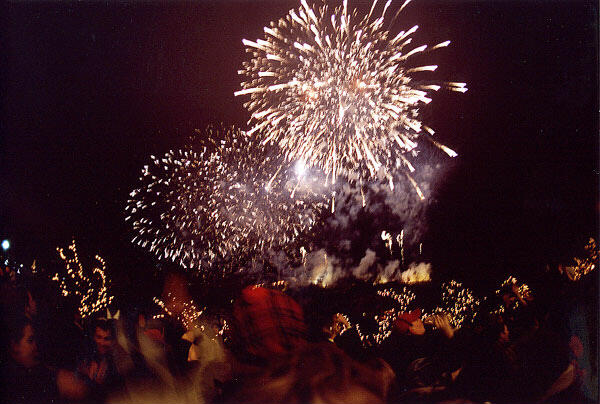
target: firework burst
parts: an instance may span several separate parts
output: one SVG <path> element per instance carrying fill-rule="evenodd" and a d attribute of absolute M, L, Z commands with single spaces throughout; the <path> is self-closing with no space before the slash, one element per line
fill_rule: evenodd
<path fill-rule="evenodd" d="M 311 177 L 294 165 L 286 164 L 275 146 L 261 144 L 252 136 L 238 129 L 210 127 L 205 135 L 194 140 L 189 146 L 176 152 L 170 151 L 162 158 L 152 157 L 152 163 L 142 169 L 141 186 L 133 191 L 126 207 L 127 221 L 131 222 L 136 233 L 133 241 L 157 255 L 159 259 L 169 259 L 186 268 L 206 269 L 214 264 L 237 263 L 271 247 L 288 245 L 303 231 L 308 230 L 316 221 L 320 208 L 327 205 L 325 198 L 319 199 L 311 184 Z"/>
<path fill-rule="evenodd" d="M 251 113 L 252 132 L 267 129 L 265 140 L 277 142 L 283 149 L 288 160 L 301 160 L 312 166 L 320 167 L 333 181 L 339 174 L 353 181 L 377 177 L 383 174 L 391 180 L 393 171 L 402 167 L 418 192 L 418 186 L 409 173 L 415 170 L 407 157 L 417 154 L 417 141 L 421 134 L 452 157 L 457 153 L 432 139 L 433 131 L 419 121 L 419 108 L 431 101 L 430 93 L 443 87 L 460 92 L 466 91 L 465 83 L 448 83 L 436 84 L 417 81 L 413 78 L 415 72 L 435 71 L 436 65 L 422 66 L 414 65 L 411 57 L 426 50 L 426 45 L 413 47 L 411 35 L 417 30 L 417 26 L 394 35 L 384 28 L 384 19 L 392 0 L 387 1 L 379 16 L 375 18 L 377 4 L 375 0 L 368 15 L 360 17 L 356 11 L 348 11 L 347 0 L 331 12 L 326 4 L 314 10 L 305 0 L 301 0 L 301 7 L 264 29 L 265 37 L 256 41 L 242 40 L 252 57 L 238 73 L 244 77 L 241 90 L 236 92 L 237 96 L 250 95 L 250 100 L 244 104 Z M 435 49 L 447 46 L 450 42 L 446 41 L 431 47 Z M 406 1 L 398 11 L 395 18 L 409 1 Z"/>

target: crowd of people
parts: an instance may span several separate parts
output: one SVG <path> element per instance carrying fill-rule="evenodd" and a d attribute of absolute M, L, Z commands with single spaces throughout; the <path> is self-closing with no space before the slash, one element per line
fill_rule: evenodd
<path fill-rule="evenodd" d="M 105 308 L 90 318 L 83 318 L 73 305 L 54 306 L 46 297 L 47 288 L 6 270 L 1 287 L 2 321 L 2 402 L 11 403 L 394 403 L 430 402 L 443 403 L 591 403 L 597 401 L 596 321 L 594 287 L 589 297 L 574 287 L 525 296 L 511 283 L 485 304 L 473 320 L 456 328 L 444 312 L 425 316 L 419 307 L 403 312 L 394 318 L 390 335 L 378 344 L 366 344 L 346 316 L 325 305 L 317 312 L 278 288 L 248 285 L 234 300 L 226 321 L 209 321 L 193 306 L 181 303 L 190 301 L 185 282 L 176 276 L 165 284 L 165 310 L 170 316 L 157 315 L 146 308 L 135 308 L 114 312 Z M 179 321 L 186 315 L 189 321 Z"/>

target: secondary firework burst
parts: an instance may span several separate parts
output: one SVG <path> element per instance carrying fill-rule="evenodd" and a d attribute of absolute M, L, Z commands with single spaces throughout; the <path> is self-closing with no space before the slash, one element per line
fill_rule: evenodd
<path fill-rule="evenodd" d="M 265 140 L 277 142 L 285 152 L 288 160 L 304 160 L 308 165 L 320 167 L 333 181 L 339 174 L 354 181 L 378 177 L 385 174 L 391 181 L 393 173 L 400 169 L 405 173 L 423 200 L 423 195 L 409 173 L 415 170 L 409 159 L 417 153 L 418 141 L 422 136 L 454 158 L 456 153 L 432 138 L 434 131 L 419 121 L 419 108 L 431 101 L 430 94 L 442 87 L 461 92 L 466 91 L 465 83 L 433 83 L 414 80 L 415 73 L 436 70 L 436 65 L 414 65 L 412 57 L 425 51 L 447 46 L 451 41 L 442 42 L 428 49 L 426 45 L 412 47 L 412 34 L 417 30 L 417 26 L 394 35 L 383 26 L 391 0 L 380 8 L 374 0 L 368 15 L 360 17 L 357 12 L 348 10 L 347 0 L 330 12 L 327 4 L 315 9 L 302 0 L 299 10 L 291 10 L 288 15 L 264 28 L 265 38 L 254 41 L 242 40 L 252 57 L 238 73 L 244 77 L 241 90 L 236 92 L 235 96 L 250 96 L 245 106 L 251 113 L 252 132 L 267 128 Z M 389 27 L 409 1 L 405 1 L 389 24 Z"/>
<path fill-rule="evenodd" d="M 127 218 L 136 233 L 133 241 L 154 253 L 160 259 L 168 259 L 178 263 L 185 268 L 205 269 L 217 265 L 238 264 L 271 247 L 288 245 L 302 232 L 311 228 L 317 219 L 321 207 L 327 207 L 328 201 L 311 186 L 311 176 L 292 164 L 287 164 L 276 146 L 256 142 L 256 137 L 236 128 L 210 127 L 182 150 L 168 152 L 162 158 L 152 157 L 152 163 L 143 168 L 139 187 L 132 192 L 126 208 Z"/>

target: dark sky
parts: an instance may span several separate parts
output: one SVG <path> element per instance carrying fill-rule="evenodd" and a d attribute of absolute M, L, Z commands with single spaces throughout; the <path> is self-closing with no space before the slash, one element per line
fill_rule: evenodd
<path fill-rule="evenodd" d="M 8 2 L 4 16 L 5 66 L 2 94 L 2 137 L 0 148 L 0 237 L 12 239 L 14 257 L 24 262 L 34 257 L 50 260 L 57 245 L 66 246 L 73 235 L 89 254 L 99 252 L 126 283 L 133 282 L 154 263 L 148 255 L 132 246 L 122 208 L 150 154 L 159 155 L 182 144 L 194 129 L 214 123 L 245 125 L 248 116 L 233 92 L 240 88 L 237 72 L 246 56 L 241 40 L 262 37 L 262 27 L 298 5 L 297 1 L 212 1 L 189 2 Z M 417 43 L 434 44 L 450 38 L 453 45 L 430 57 L 440 66 L 436 78 L 468 82 L 468 93 L 439 93 L 425 112 L 425 121 L 437 130 L 437 137 L 461 155 L 435 191 L 437 201 L 429 215 L 430 233 L 424 238 L 435 262 L 448 271 L 483 271 L 555 260 L 567 255 L 598 228 L 598 8 L 596 0 L 450 1 L 413 0 L 393 29 L 397 32 L 418 23 Z M 349 0 L 350 6 L 369 7 L 369 0 Z"/>

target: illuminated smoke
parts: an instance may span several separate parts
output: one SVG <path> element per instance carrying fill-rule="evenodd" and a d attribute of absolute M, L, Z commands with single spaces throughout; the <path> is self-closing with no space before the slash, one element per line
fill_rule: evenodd
<path fill-rule="evenodd" d="M 379 273 L 378 283 L 399 282 L 406 284 L 410 284 L 428 282 L 431 280 L 431 264 L 422 262 L 420 263 L 411 263 L 406 270 L 403 271 L 398 260 L 394 260 L 387 263 L 383 270 Z"/>
<path fill-rule="evenodd" d="M 431 264 L 427 263 L 421 263 L 417 264 L 415 263 L 411 263 L 406 271 L 401 272 L 400 277 L 401 282 L 410 284 L 411 283 L 415 283 L 426 282 L 431 280 L 430 276 L 431 272 Z"/>
<path fill-rule="evenodd" d="M 352 269 L 352 273 L 356 278 L 361 279 L 367 278 L 369 274 L 368 270 L 376 261 L 376 253 L 369 249 L 367 249 L 364 257 L 360 261 L 359 265 Z"/>

